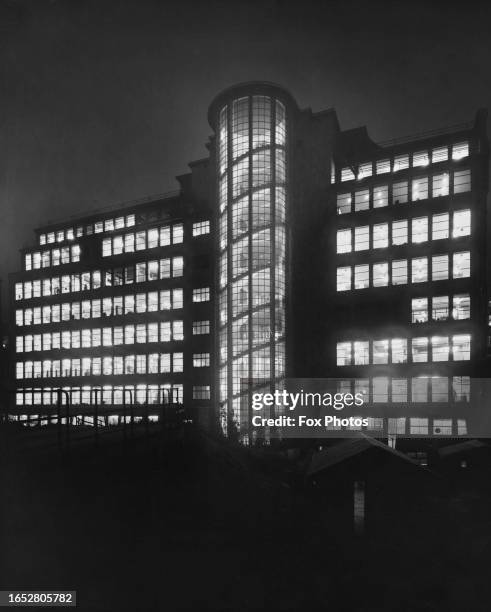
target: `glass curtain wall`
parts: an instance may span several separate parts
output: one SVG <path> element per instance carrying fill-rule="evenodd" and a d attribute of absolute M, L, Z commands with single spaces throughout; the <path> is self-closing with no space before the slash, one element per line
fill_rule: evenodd
<path fill-rule="evenodd" d="M 285 107 L 281 101 L 270 96 L 254 95 L 237 98 L 221 108 L 219 115 L 218 148 L 219 236 L 219 363 L 219 395 L 221 428 L 226 435 L 236 435 L 244 443 L 249 442 L 249 415 L 252 386 L 255 391 L 269 391 L 280 384 L 285 374 L 285 272 L 286 238 L 285 224 L 286 210 L 286 118 Z"/>

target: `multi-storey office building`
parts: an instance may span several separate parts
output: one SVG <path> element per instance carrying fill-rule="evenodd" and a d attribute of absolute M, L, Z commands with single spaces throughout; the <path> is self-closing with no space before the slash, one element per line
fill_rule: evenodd
<path fill-rule="evenodd" d="M 486 376 L 487 299 L 486 256 L 486 205 L 489 151 L 484 111 L 479 112 L 474 123 L 382 145 L 372 142 L 365 128 L 342 131 L 333 109 L 317 113 L 300 109 L 287 91 L 266 83 L 251 83 L 229 88 L 213 101 L 208 116 L 215 135 L 211 143 L 211 157 L 217 188 L 215 207 L 219 229 L 217 306 L 219 405 L 223 429 L 232 419 L 240 428 L 244 439 L 248 439 L 251 388 L 243 383 L 249 379 L 257 385 L 279 386 L 285 377 L 339 377 L 341 390 L 363 391 L 372 403 L 379 404 L 394 433 L 419 434 L 458 434 L 467 431 L 467 423 L 457 417 L 469 396 L 470 376 Z M 410 403 L 414 417 L 401 419 L 401 406 Z M 387 428 L 387 422 L 376 418 L 371 421 L 373 429 Z"/>
<path fill-rule="evenodd" d="M 177 197 L 72 225 L 46 227 L 38 232 L 39 246 L 23 253 L 26 270 L 13 277 L 18 341 L 16 357 L 19 386 L 31 390 L 46 371 L 46 387 L 53 389 L 59 381 L 80 391 L 80 401 L 85 401 L 83 386 L 106 386 L 106 403 L 120 402 L 122 386 L 133 385 L 138 399 L 157 401 L 156 385 L 183 384 L 184 404 L 211 401 L 223 432 L 238 431 L 241 440 L 249 441 L 251 392 L 281 386 L 285 377 L 341 378 L 340 387 L 363 389 L 375 403 L 393 410 L 395 430 L 424 435 L 428 431 L 461 434 L 468 425 L 442 417 L 449 406 L 463 407 L 472 376 L 485 376 L 487 324 L 486 211 L 489 154 L 484 112 L 478 112 L 475 123 L 383 145 L 371 141 L 365 128 L 342 131 L 333 108 L 317 113 L 299 108 L 289 92 L 271 83 L 254 82 L 235 86 L 217 95 L 207 113 L 212 130 L 208 158 L 191 164 L 191 173 L 179 178 L 182 190 Z M 168 211 L 164 230 L 149 217 L 127 228 L 127 217 L 148 210 Z M 67 281 L 91 286 L 95 305 L 82 297 L 69 304 Z M 90 324 L 93 309 L 114 321 L 114 327 Z M 419 414 L 399 422 L 401 404 L 414 403 Z M 211 236 L 193 236 L 193 225 L 210 221 Z M 38 390 L 20 394 L 18 401 L 40 402 Z M 374 418 L 373 431 L 381 424 Z"/>
<path fill-rule="evenodd" d="M 22 250 L 23 271 L 11 275 L 12 301 L 12 323 L 16 331 L 13 346 L 17 389 L 16 404 L 19 412 L 43 414 L 43 408 L 56 405 L 58 388 L 69 391 L 74 413 L 98 401 L 110 415 L 110 408 L 130 404 L 148 408 L 150 414 L 159 414 L 157 407 L 163 403 L 184 404 L 188 412 L 204 424 L 209 422 L 212 391 L 211 359 L 213 330 L 213 264 L 211 254 L 210 214 L 205 205 L 198 205 L 190 177 L 181 177 L 183 188 L 179 195 L 153 199 L 98 214 L 50 225 L 36 230 L 36 246 Z"/>
<path fill-rule="evenodd" d="M 486 242 L 487 234 L 486 199 L 488 187 L 488 148 L 484 112 L 479 112 L 474 123 L 369 149 L 345 151 L 339 156 L 332 176 L 333 186 L 330 202 L 337 215 L 328 232 L 332 256 L 329 275 L 335 279 L 336 297 L 330 312 L 338 324 L 328 334 L 328 343 L 337 352 L 329 351 L 332 369 L 337 375 L 353 378 L 345 386 L 370 394 L 374 402 L 389 404 L 393 418 L 388 424 L 394 433 L 411 434 L 457 435 L 468 433 L 468 404 L 472 377 L 486 376 L 487 306 Z M 401 407 L 410 403 L 412 418 L 402 418 Z M 357 137 L 364 141 L 365 135 L 359 131 Z"/>

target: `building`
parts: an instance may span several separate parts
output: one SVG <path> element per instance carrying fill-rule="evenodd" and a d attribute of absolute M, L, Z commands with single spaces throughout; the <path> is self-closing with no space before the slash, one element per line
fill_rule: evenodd
<path fill-rule="evenodd" d="M 73 415 L 83 415 L 95 402 L 102 406 L 109 423 L 115 423 L 122 414 L 123 405 L 131 405 L 155 418 L 159 417 L 161 404 L 184 404 L 189 417 L 209 427 L 211 419 L 211 359 L 213 340 L 213 265 L 209 210 L 193 189 L 191 175 L 181 177 L 182 187 L 179 194 L 152 198 L 36 229 L 36 246 L 22 250 L 23 272 L 11 274 L 12 320 L 16 333 L 14 345 L 17 411 L 21 414 L 47 414 L 56 404 L 60 387 L 70 393 Z"/>
<path fill-rule="evenodd" d="M 336 356 L 328 349 L 333 373 L 352 379 L 345 386 L 371 395 L 372 402 L 389 405 L 380 412 L 389 417 L 388 435 L 455 436 L 481 433 L 477 421 L 473 425 L 468 405 L 471 393 L 471 378 L 487 377 L 488 325 L 487 302 L 487 208 L 489 147 L 486 132 L 486 113 L 480 110 L 472 123 L 375 146 L 368 141 L 364 130 L 355 130 L 342 137 L 333 173 L 333 192 L 329 202 L 337 214 L 327 231 L 332 254 L 329 276 L 336 279 L 336 297 L 331 303 L 330 315 L 338 322 L 328 333 L 328 347 L 336 347 Z M 401 407 L 410 403 L 412 418 L 402 418 Z"/>
<path fill-rule="evenodd" d="M 90 385 L 103 388 L 104 403 L 121 402 L 122 386 L 134 386 L 137 401 L 157 403 L 160 385 L 184 385 L 175 391 L 187 406 L 208 401 L 224 434 L 250 443 L 250 408 L 252 391 L 278 389 L 286 378 L 339 378 L 339 390 L 360 390 L 380 408 L 380 417 L 371 418 L 370 432 L 380 435 L 463 435 L 469 428 L 463 413 L 470 394 L 470 377 L 486 376 L 488 347 L 487 234 L 486 207 L 489 153 L 485 111 L 479 111 L 474 122 L 382 144 L 372 141 L 365 127 L 342 131 L 334 109 L 317 112 L 299 108 L 289 91 L 271 83 L 253 82 L 236 85 L 220 93 L 212 102 L 207 115 L 213 133 L 208 144 L 209 158 L 190 164 L 191 173 L 179 177 L 181 188 L 176 196 L 63 225 L 38 229 L 38 247 L 23 252 L 24 272 L 12 276 L 17 337 L 17 377 L 19 388 L 34 389 L 37 377 L 52 390 L 59 384 L 80 390 L 80 401 L 85 402 Z M 89 345 L 88 301 L 83 294 L 87 281 L 101 315 L 94 329 L 97 346 Z M 183 291 L 182 309 L 168 311 L 168 292 L 174 287 Z M 412 418 L 401 418 L 401 407 L 409 402 L 415 410 Z M 67 304 L 73 281 L 80 301 Z M 134 325 L 135 343 L 126 342 L 126 327 Z M 194 228 L 211 228 L 210 234 L 196 237 Z M 127 266 L 136 267 L 126 287 Z M 199 321 L 211 333 L 197 334 Z M 39 391 L 33 391 L 33 402 L 40 401 Z M 150 216 L 165 215 L 165 223 Z M 137 271 L 145 263 L 146 273 Z"/>

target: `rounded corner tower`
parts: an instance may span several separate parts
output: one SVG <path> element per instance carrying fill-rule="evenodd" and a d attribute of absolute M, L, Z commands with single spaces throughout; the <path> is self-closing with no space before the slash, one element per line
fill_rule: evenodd
<path fill-rule="evenodd" d="M 217 316 L 218 394 L 220 424 L 225 435 L 237 437 L 243 443 L 253 442 L 250 416 L 253 392 L 269 392 L 282 387 L 286 371 L 285 330 L 286 306 L 286 283 L 288 264 L 288 196 L 289 146 L 291 118 L 297 108 L 294 99 L 285 89 L 267 82 L 249 82 L 230 87 L 218 95 L 209 106 L 208 119 L 215 134 L 216 210 L 216 226 L 218 230 Z"/>

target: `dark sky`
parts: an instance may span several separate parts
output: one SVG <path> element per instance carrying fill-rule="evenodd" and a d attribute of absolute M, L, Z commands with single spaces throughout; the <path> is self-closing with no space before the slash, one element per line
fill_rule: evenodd
<path fill-rule="evenodd" d="M 0 276 L 19 268 L 18 248 L 32 241 L 31 229 L 47 221 L 145 195 L 176 189 L 174 176 L 186 171 L 188 162 L 206 155 L 205 143 L 210 133 L 206 118 L 207 105 L 219 90 L 236 82 L 258 79 L 274 81 L 288 88 L 302 107 L 336 108 L 343 129 L 365 124 L 376 141 L 473 119 L 477 107 L 491 107 L 491 10 L 485 3 L 459 2 L 312 2 L 307 0 L 246 2 L 205 0 L 172 2 L 144 0 L 4 0 L 0 2 L 0 192 L 2 214 Z"/>

